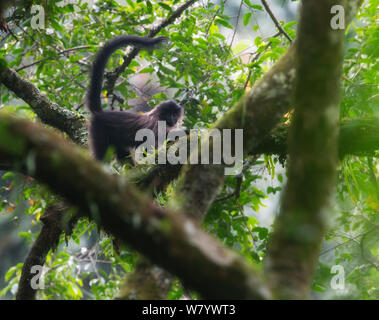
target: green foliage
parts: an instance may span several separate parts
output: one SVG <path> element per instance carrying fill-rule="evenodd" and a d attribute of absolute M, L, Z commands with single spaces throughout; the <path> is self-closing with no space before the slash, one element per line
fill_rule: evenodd
<path fill-rule="evenodd" d="M 256 263 L 260 263 L 266 251 L 266 244 L 268 237 L 268 229 L 260 226 L 258 219 L 253 216 L 252 212 L 259 213 L 260 208 L 263 206 L 262 200 L 267 198 L 266 194 L 255 186 L 259 184 L 259 180 L 263 179 L 263 174 L 253 174 L 249 165 L 243 172 L 243 177 L 231 177 L 226 180 L 224 190 L 219 196 L 219 200 L 230 195 L 227 199 L 215 202 L 210 209 L 207 215 L 204 223 L 208 230 L 213 233 L 228 246 L 239 251 L 248 259 Z M 256 161 L 250 165 L 261 165 L 262 161 Z"/>

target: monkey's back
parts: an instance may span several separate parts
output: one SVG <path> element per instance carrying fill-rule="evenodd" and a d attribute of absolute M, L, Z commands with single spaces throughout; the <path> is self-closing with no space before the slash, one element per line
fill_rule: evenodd
<path fill-rule="evenodd" d="M 92 117 L 89 130 L 90 134 L 91 147 L 97 160 L 102 160 L 106 152 L 109 147 L 114 147 L 118 158 L 122 158 L 126 156 L 130 155 L 131 149 L 136 147 L 143 142 L 136 142 L 135 137 L 137 130 L 144 128 L 149 128 L 149 118 L 148 116 L 125 111 L 126 112 L 118 111 L 104 111 L 99 113 L 95 113 Z"/>

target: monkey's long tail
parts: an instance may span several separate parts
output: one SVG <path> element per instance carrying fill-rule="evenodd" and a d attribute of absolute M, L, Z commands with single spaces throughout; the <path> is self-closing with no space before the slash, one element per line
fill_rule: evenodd
<path fill-rule="evenodd" d="M 103 78 L 105 67 L 110 57 L 115 51 L 124 46 L 131 45 L 143 48 L 152 48 L 161 43 L 169 39 L 165 37 L 159 37 L 155 38 L 134 36 L 120 36 L 108 41 L 107 41 L 105 45 L 99 50 L 93 62 L 90 78 L 90 82 L 87 94 L 87 106 L 90 112 L 94 114 L 102 112 L 101 101 L 101 93 Z"/>

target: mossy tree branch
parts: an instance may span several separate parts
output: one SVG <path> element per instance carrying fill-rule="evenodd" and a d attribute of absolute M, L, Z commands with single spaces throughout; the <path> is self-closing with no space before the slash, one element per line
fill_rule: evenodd
<path fill-rule="evenodd" d="M 12 69 L 4 66 L 0 73 L 0 82 L 16 94 L 16 96 L 24 100 L 33 110 L 41 121 L 46 124 L 58 129 L 68 135 L 76 143 L 83 146 L 87 144 L 87 136 L 86 119 L 78 114 L 74 112 L 59 106 L 53 102 L 45 95 L 33 84 L 29 81 L 23 78 L 22 76 Z"/>
<path fill-rule="evenodd" d="M 274 298 L 285 299 L 304 299 L 308 296 L 315 266 L 318 259 L 320 246 L 326 227 L 326 214 L 329 210 L 329 201 L 335 187 L 338 155 L 338 128 L 340 93 L 340 83 L 342 72 L 344 30 L 333 29 L 331 25 L 331 9 L 334 4 L 344 5 L 345 0 L 302 1 L 297 43 L 296 80 L 294 87 L 294 113 L 289 136 L 289 159 L 288 180 L 282 196 L 280 213 L 275 222 L 273 233 L 268 245 L 268 253 L 265 262 L 269 285 Z"/>
<path fill-rule="evenodd" d="M 206 298 L 249 298 L 260 299 L 268 297 L 260 279 L 259 273 L 239 255 L 225 248 L 216 240 L 207 234 L 194 222 L 178 212 L 167 211 L 155 205 L 150 198 L 140 192 L 121 178 L 106 173 L 100 164 L 91 159 L 89 154 L 67 142 L 64 138 L 52 131 L 25 120 L 18 119 L 5 114 L 0 114 L 0 156 L 14 164 L 16 170 L 23 172 L 50 186 L 53 191 L 64 197 L 72 204 L 78 207 L 80 214 L 88 217 L 113 235 L 149 258 L 153 262 L 181 278 L 188 286 L 193 288 Z"/>

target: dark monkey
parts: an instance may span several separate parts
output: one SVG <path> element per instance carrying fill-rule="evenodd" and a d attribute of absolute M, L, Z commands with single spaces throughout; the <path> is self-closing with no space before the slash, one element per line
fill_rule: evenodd
<path fill-rule="evenodd" d="M 146 48 L 152 48 L 168 39 L 164 37 L 151 38 L 147 37 L 131 36 L 119 36 L 107 42 L 98 52 L 93 63 L 90 79 L 90 83 L 87 94 L 87 106 L 92 114 L 89 131 L 91 148 L 96 159 L 102 161 L 109 146 L 113 146 L 118 160 L 123 160 L 131 155 L 133 149 L 144 142 L 135 140 L 136 132 L 141 129 L 151 129 L 157 138 L 158 128 L 158 121 L 166 121 L 166 132 L 176 128 L 183 115 L 183 108 L 173 100 L 169 100 L 161 103 L 148 113 L 142 114 L 138 114 L 126 111 L 103 111 L 101 104 L 101 91 L 104 71 L 107 62 L 112 53 L 118 49 L 127 45 L 131 45 Z"/>

